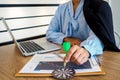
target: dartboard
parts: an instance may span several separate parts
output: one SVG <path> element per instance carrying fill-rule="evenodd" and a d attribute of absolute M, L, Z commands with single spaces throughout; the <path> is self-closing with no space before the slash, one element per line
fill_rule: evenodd
<path fill-rule="evenodd" d="M 67 79 L 72 78 L 75 74 L 75 70 L 71 68 L 57 68 L 59 69 L 55 69 L 52 73 L 53 77 L 54 77 L 58 79 Z"/>

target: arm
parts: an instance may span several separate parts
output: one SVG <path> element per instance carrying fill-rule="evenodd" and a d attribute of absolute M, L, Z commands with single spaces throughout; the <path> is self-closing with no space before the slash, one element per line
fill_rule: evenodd
<path fill-rule="evenodd" d="M 72 46 L 72 47 L 68 53 L 69 54 L 65 57 L 65 61 L 67 62 L 70 61 L 74 62 L 78 64 L 82 64 L 86 62 L 89 58 L 90 56 L 102 54 L 103 52 L 103 44 L 102 43 L 92 31 L 91 30 L 89 36 L 85 41 L 81 42 L 81 47 L 80 47 L 76 45 Z"/>
<path fill-rule="evenodd" d="M 102 54 L 103 52 L 104 45 L 103 44 L 100 40 L 92 31 L 91 29 L 89 36 L 86 40 L 81 43 L 81 47 L 82 46 L 92 55 L 90 56 Z"/>
<path fill-rule="evenodd" d="M 62 33 L 61 28 L 62 30 L 62 24 L 60 20 L 61 20 L 60 14 L 61 12 L 61 6 L 59 6 L 54 16 L 49 25 L 49 27 L 47 31 L 46 36 L 47 40 L 51 41 L 55 43 L 62 44 L 63 40 L 63 38 L 66 36 Z"/>

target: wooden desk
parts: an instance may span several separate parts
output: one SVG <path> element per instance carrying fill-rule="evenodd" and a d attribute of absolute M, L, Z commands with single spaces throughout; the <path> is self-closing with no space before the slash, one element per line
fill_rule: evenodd
<path fill-rule="evenodd" d="M 22 56 L 20 52 L 17 47 L 14 44 L 10 45 L 0 47 L 0 80 L 57 80 L 52 77 L 15 77 L 15 73 L 16 73 L 29 61 L 32 56 L 28 57 L 26 57 Z M 105 51 L 103 55 L 99 56 L 100 59 L 103 67 L 106 73 L 106 75 L 94 76 L 81 76 L 72 78 L 72 80 L 120 80 L 120 52 L 115 52 Z"/>

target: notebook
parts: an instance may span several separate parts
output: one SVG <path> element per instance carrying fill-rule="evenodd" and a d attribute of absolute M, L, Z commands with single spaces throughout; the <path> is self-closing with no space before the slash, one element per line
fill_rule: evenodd
<path fill-rule="evenodd" d="M 65 54 L 57 53 L 54 52 L 53 54 L 40 54 L 42 55 L 38 54 L 34 55 L 28 62 L 20 71 L 15 74 L 15 76 L 20 77 L 20 76 L 23 77 L 23 76 L 26 77 L 36 77 L 40 76 L 38 77 L 43 76 L 41 77 L 45 76 L 44 77 L 48 76 L 52 76 L 51 72 L 52 74 L 53 70 L 60 68 L 63 68 L 63 59 L 65 56 Z M 70 68 L 75 69 L 76 73 L 75 72 L 75 76 L 79 76 L 92 75 L 103 75 L 107 74 L 105 73 L 103 68 L 102 67 L 99 63 L 98 61 L 99 61 L 97 57 L 96 56 L 92 56 L 92 57 L 88 59 L 88 61 L 81 65 L 78 65 L 72 62 L 68 62 L 66 66 L 66 68 Z M 61 74 L 60 72 L 59 74 Z"/>
<path fill-rule="evenodd" d="M 61 47 L 46 40 L 46 38 L 42 38 L 37 40 L 31 40 L 27 41 L 17 42 L 17 41 L 11 31 L 4 18 L 2 18 L 3 22 L 11 36 L 14 41 L 16 45 L 24 56 L 29 56 L 34 54 L 43 53 L 51 51 L 60 49 Z"/>

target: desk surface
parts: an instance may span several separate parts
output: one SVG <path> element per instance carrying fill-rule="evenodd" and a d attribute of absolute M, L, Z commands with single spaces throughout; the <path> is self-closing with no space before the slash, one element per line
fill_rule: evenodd
<path fill-rule="evenodd" d="M 30 60 L 32 56 L 28 57 L 26 57 L 22 56 L 20 52 L 17 47 L 13 44 L 12 45 L 2 46 L 0 48 L 0 80 L 57 80 L 52 77 L 15 77 L 15 74 Z M 106 75 L 94 76 L 80 76 L 72 78 L 72 80 L 120 80 L 120 74 L 119 76 L 120 72 L 120 52 L 116 52 L 104 51 L 103 55 L 99 56 L 99 58 L 101 62 L 102 66 L 106 73 Z"/>

